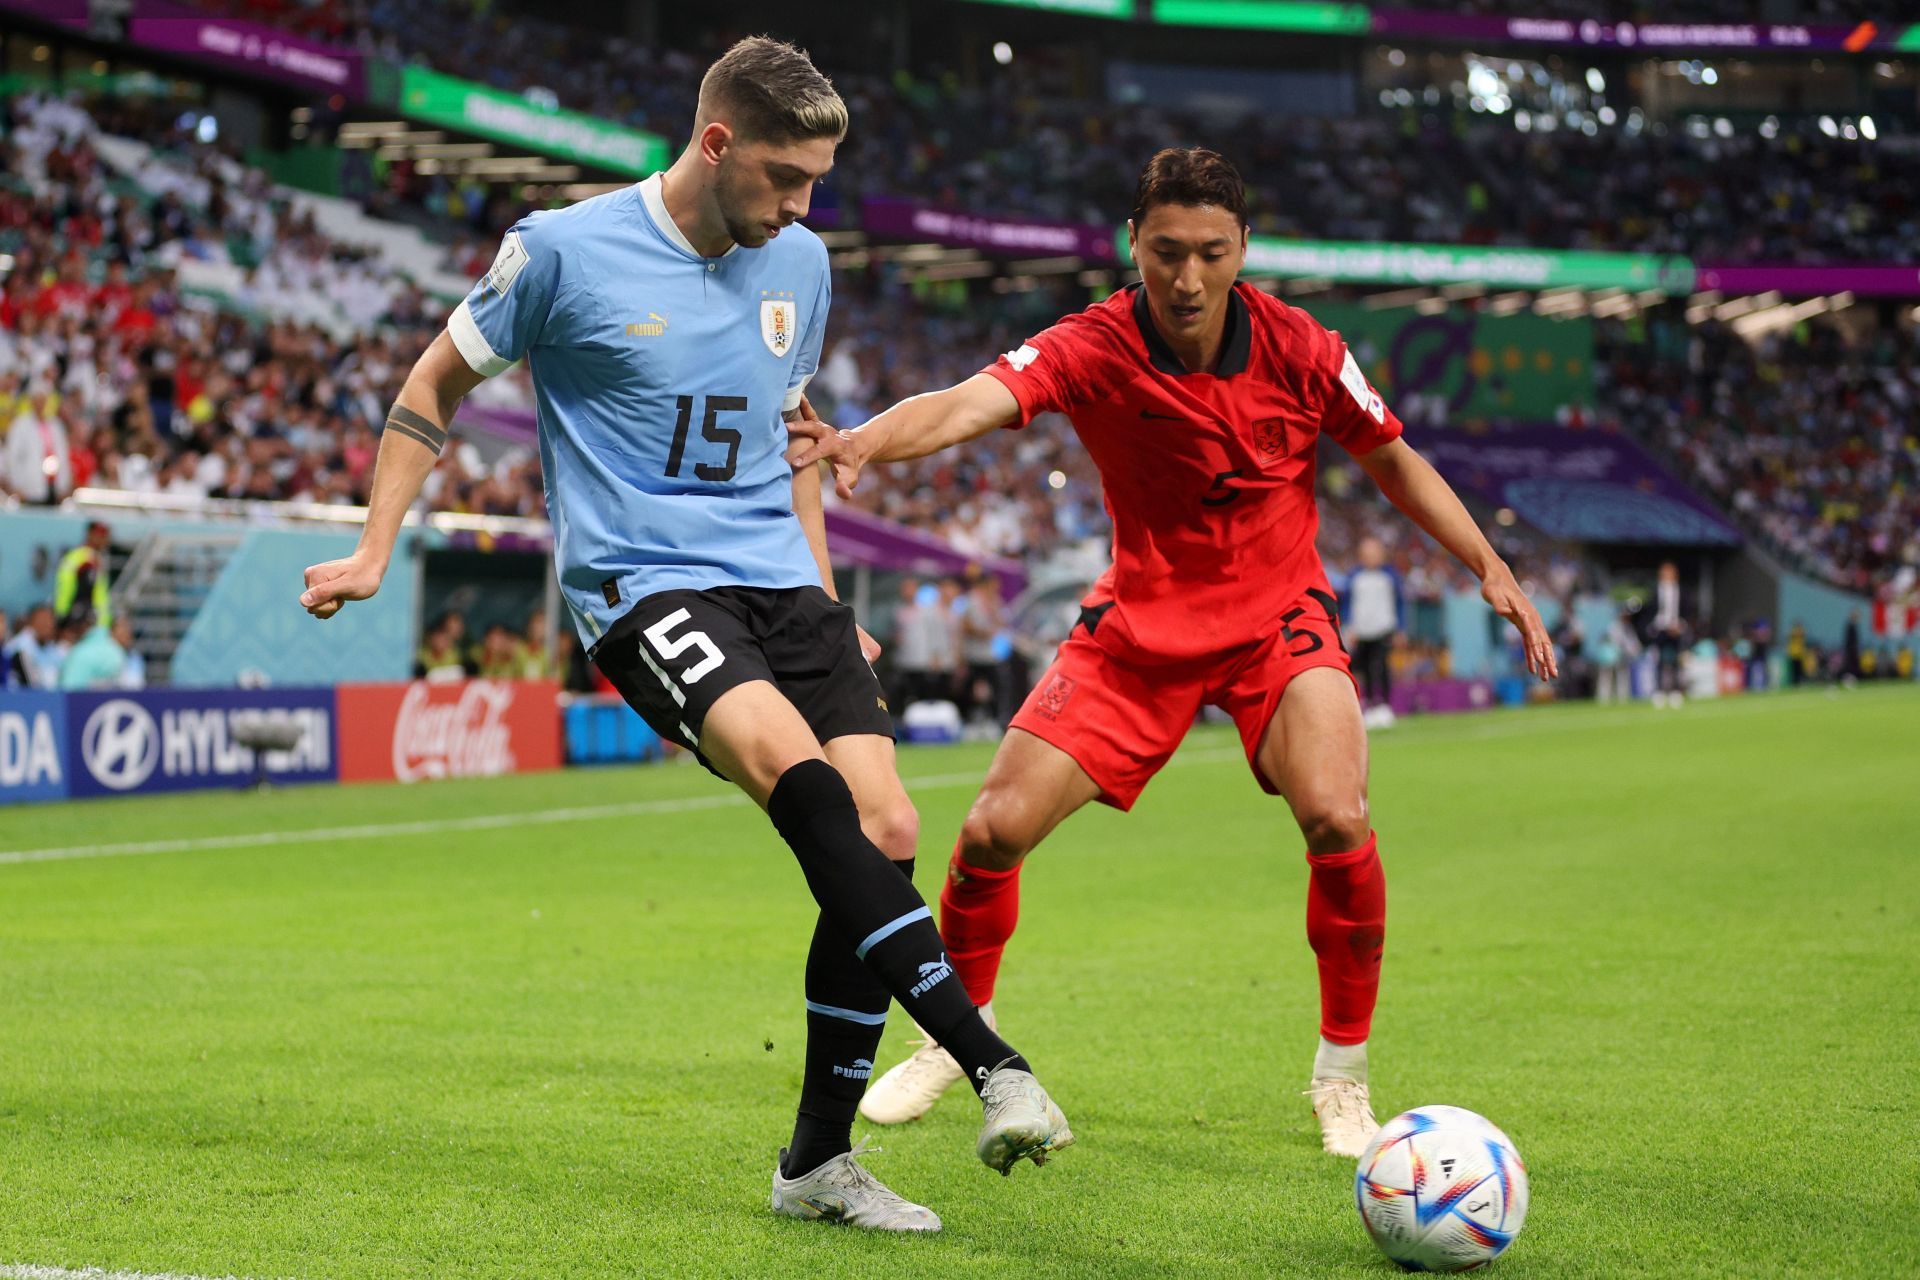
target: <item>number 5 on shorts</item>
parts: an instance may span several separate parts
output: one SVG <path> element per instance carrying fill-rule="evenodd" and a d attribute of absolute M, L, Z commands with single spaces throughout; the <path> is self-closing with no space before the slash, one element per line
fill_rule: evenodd
<path fill-rule="evenodd" d="M 723 655 L 706 634 L 698 630 L 690 631 L 675 639 L 668 634 L 675 628 L 691 618 L 690 611 L 683 607 L 643 631 L 643 636 L 655 652 L 664 660 L 672 660 L 692 649 L 703 655 L 701 660 L 682 672 L 680 678 L 682 685 L 691 685 L 723 664 Z"/>

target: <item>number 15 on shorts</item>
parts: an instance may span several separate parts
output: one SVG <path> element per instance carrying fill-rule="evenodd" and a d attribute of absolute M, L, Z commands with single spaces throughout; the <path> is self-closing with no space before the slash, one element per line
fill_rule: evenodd
<path fill-rule="evenodd" d="M 681 685 L 690 686 L 723 664 L 723 654 L 704 632 L 692 629 L 677 637 L 670 633 L 691 619 L 691 612 L 683 607 L 642 631 L 645 641 L 663 662 L 670 662 L 691 650 L 701 655 L 699 660 L 681 672 L 679 678 Z"/>

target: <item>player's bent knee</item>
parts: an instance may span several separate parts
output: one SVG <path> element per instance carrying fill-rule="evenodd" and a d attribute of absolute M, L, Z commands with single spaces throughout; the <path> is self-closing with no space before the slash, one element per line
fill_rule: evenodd
<path fill-rule="evenodd" d="M 962 859 L 970 865 L 985 870 L 1010 870 L 1019 866 L 1035 842 L 1022 830 L 1023 825 L 1004 810 L 987 802 L 986 796 L 970 812 L 962 827 L 959 852 Z"/>
<path fill-rule="evenodd" d="M 1357 848 L 1365 842 L 1370 829 L 1370 818 L 1364 797 L 1356 796 L 1346 798 L 1310 799 L 1294 807 L 1295 816 L 1310 851 L 1322 853 L 1345 851 Z"/>
<path fill-rule="evenodd" d="M 900 861 L 913 858 L 917 851 L 920 824 L 917 810 L 910 800 L 903 794 L 863 822 L 863 827 L 874 844 L 891 860 Z"/>

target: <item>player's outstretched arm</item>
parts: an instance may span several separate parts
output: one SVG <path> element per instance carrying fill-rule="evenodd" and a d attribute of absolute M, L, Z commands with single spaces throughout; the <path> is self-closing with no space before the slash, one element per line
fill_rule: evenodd
<path fill-rule="evenodd" d="M 420 491 L 447 440 L 447 429 L 462 398 L 483 379 L 467 365 L 447 332 L 441 332 L 414 366 L 389 416 L 377 454 L 367 519 L 353 555 L 307 568 L 300 603 L 317 618 L 331 618 L 347 601 L 371 598 L 380 586 L 405 516 Z"/>
<path fill-rule="evenodd" d="M 1358 462 L 1390 500 L 1481 580 L 1483 599 L 1522 634 L 1528 670 L 1543 680 L 1557 679 L 1558 669 L 1553 644 L 1535 607 L 1521 589 L 1510 567 L 1500 558 L 1446 480 L 1402 438 L 1397 438 L 1358 457 Z"/>
<path fill-rule="evenodd" d="M 1019 402 L 1003 383 L 988 374 L 978 374 L 959 384 L 940 391 L 910 397 L 871 419 L 860 428 L 839 433 L 840 443 L 817 442 L 796 459 L 795 466 L 807 466 L 822 458 L 832 459 L 838 493 L 849 498 L 866 463 L 900 461 L 929 455 L 1022 421 Z"/>

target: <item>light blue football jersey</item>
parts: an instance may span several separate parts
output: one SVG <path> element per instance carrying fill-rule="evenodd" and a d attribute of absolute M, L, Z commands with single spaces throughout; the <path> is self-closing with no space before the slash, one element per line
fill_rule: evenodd
<path fill-rule="evenodd" d="M 820 574 L 794 510 L 782 412 L 795 406 L 817 366 L 830 300 L 828 255 L 817 235 L 795 223 L 757 250 L 736 246 L 718 258 L 701 257 L 667 215 L 658 176 L 561 210 L 532 213 L 508 231 L 493 265 L 449 318 L 448 333 L 474 371 L 490 377 L 525 357 L 535 386 L 540 448 L 559 579 L 584 643 L 590 646 L 643 597 L 667 590 L 743 586 L 781 589 L 820 584 Z"/>

